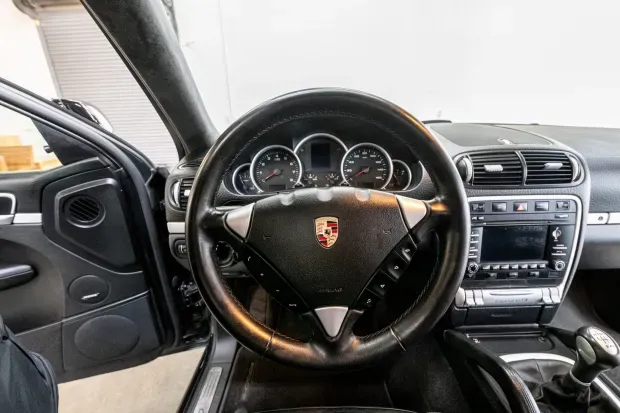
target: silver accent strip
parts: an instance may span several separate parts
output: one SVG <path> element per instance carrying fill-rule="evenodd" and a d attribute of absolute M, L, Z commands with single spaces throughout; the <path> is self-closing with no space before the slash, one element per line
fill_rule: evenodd
<path fill-rule="evenodd" d="M 572 182 L 579 180 L 581 174 L 580 163 L 572 154 L 568 153 L 567 152 L 567 156 L 572 166 L 573 171 Z"/>
<path fill-rule="evenodd" d="M 167 224 L 168 232 L 171 234 L 185 234 L 185 222 L 168 222 Z"/>
<path fill-rule="evenodd" d="M 232 179 L 233 189 L 240 195 L 249 195 L 244 193 L 237 187 L 236 182 L 236 178 L 239 173 L 242 169 L 246 167 L 248 168 L 252 167 L 250 163 L 244 163 L 235 169 L 232 175 Z"/>
<path fill-rule="evenodd" d="M 344 153 L 348 152 L 348 149 L 344 142 L 337 137 L 333 135 L 326 133 L 315 133 L 310 135 L 309 135 L 304 138 L 295 146 L 294 151 L 297 155 L 298 150 L 306 143 L 312 139 L 321 138 L 321 137 L 332 140 L 338 143 L 344 149 Z"/>
<path fill-rule="evenodd" d="M 42 214 L 40 213 L 17 213 L 16 215 L 15 213 L 13 220 L 13 224 L 41 224 L 42 222 Z"/>
<path fill-rule="evenodd" d="M 0 225 L 8 225 L 12 224 L 14 216 L 15 215 L 0 215 Z"/>
<path fill-rule="evenodd" d="M 561 283 L 558 287 L 558 293 L 560 297 L 564 298 L 564 290 L 569 279 L 572 279 L 571 271 L 573 266 L 577 249 L 575 246 L 582 229 L 582 202 L 580 198 L 573 195 L 546 195 L 513 195 L 473 197 L 468 198 L 468 202 L 477 201 L 510 200 L 546 199 L 553 200 L 573 200 L 577 204 L 575 230 L 572 245 L 571 253 L 566 266 L 566 275 Z"/>
<path fill-rule="evenodd" d="M 491 164 L 487 165 L 485 164 L 484 166 L 485 172 L 494 173 L 503 172 L 503 166 L 500 164 Z"/>
<path fill-rule="evenodd" d="M 391 175 L 392 177 L 393 169 L 392 160 L 390 156 L 386 150 L 377 144 L 365 142 L 364 143 L 360 143 L 353 146 L 344 154 L 341 163 L 340 171 L 342 177 L 349 185 L 353 187 L 349 181 L 345 178 L 344 169 L 344 162 L 350 152 L 359 147 L 364 146 L 368 146 L 376 149 L 382 153 L 386 158 L 389 167 L 386 181 L 384 185 L 377 189 L 384 189 L 389 182 Z"/>
<path fill-rule="evenodd" d="M 250 166 L 250 176 L 253 183 L 259 193 L 264 192 L 258 184 L 255 175 L 255 171 L 256 163 L 259 157 L 263 154 L 269 150 L 274 149 L 283 149 L 290 152 L 296 159 L 299 165 L 299 177 L 295 184 L 296 185 L 300 184 L 303 173 L 303 165 L 300 159 L 294 151 L 287 147 L 283 145 L 270 145 L 260 150 L 252 159 Z"/>
<path fill-rule="evenodd" d="M 0 197 L 10 199 L 12 202 L 12 206 L 8 214 L 6 215 L 14 215 L 16 210 L 16 197 L 11 193 L 0 193 Z"/>
<path fill-rule="evenodd" d="M 411 185 L 412 177 L 412 172 L 409 166 L 403 161 L 395 159 L 393 159 L 391 164 L 397 163 L 401 164 L 406 170 L 409 176 L 407 183 L 404 187 L 403 189 L 398 189 L 395 191 L 406 191 L 409 187 Z M 394 172 L 394 164 L 392 168 Z M 388 182 L 388 184 L 390 179 L 391 181 L 391 176 Z"/>
<path fill-rule="evenodd" d="M 604 225 L 608 223 L 609 221 L 609 213 L 588 213 L 587 220 L 587 224 L 590 225 Z"/>
<path fill-rule="evenodd" d="M 543 288 L 516 288 L 512 289 L 491 289 L 481 290 L 485 306 L 503 306 L 526 305 L 531 305 L 542 304 L 543 300 Z"/>
<path fill-rule="evenodd" d="M 412 229 L 426 216 L 428 212 L 428 208 L 426 203 L 419 200 L 401 196 L 395 195 L 400 207 L 403 217 L 408 228 Z"/>
<path fill-rule="evenodd" d="M 620 224 L 620 212 L 610 212 L 609 214 L 609 218 L 607 224 Z"/>
<path fill-rule="evenodd" d="M 520 353 L 516 354 L 509 354 L 500 356 L 501 359 L 508 363 L 527 360 L 551 360 L 564 362 L 572 366 L 575 363 L 572 359 L 562 356 L 554 354 L 538 353 Z M 596 378 L 592 383 L 601 393 L 604 393 L 607 398 L 615 405 L 617 409 L 620 409 L 620 399 L 616 395 L 600 378 Z"/>
<path fill-rule="evenodd" d="M 180 208 L 180 192 L 181 180 L 176 180 L 173 184 L 171 188 L 171 202 L 174 207 L 179 208 Z"/>
<path fill-rule="evenodd" d="M 254 203 L 238 208 L 227 213 L 225 217 L 225 221 L 229 228 L 244 240 L 247 237 L 253 212 Z"/>
<path fill-rule="evenodd" d="M 543 169 L 546 170 L 556 170 L 561 169 L 563 165 L 562 162 L 548 162 L 543 165 Z"/>
<path fill-rule="evenodd" d="M 331 306 L 333 307 L 325 307 L 317 308 L 314 310 L 321 323 L 327 334 L 331 337 L 337 336 L 343 323 L 345 317 L 348 312 L 348 307 Z"/>
<path fill-rule="evenodd" d="M 218 385 L 223 371 L 222 367 L 211 367 L 202 386 L 202 390 L 194 408 L 193 413 L 208 413 L 212 404 L 216 391 Z"/>
<path fill-rule="evenodd" d="M 456 307 L 463 307 L 465 302 L 465 290 L 461 287 L 458 288 L 455 299 L 455 303 Z"/>

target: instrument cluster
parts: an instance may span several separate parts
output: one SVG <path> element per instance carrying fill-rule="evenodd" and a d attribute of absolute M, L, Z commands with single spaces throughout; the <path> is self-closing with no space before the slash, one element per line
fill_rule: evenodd
<path fill-rule="evenodd" d="M 242 164 L 235 169 L 232 176 L 232 186 L 239 195 L 251 195 L 285 191 L 305 187 L 320 187 L 347 186 L 394 191 L 406 191 L 419 183 L 423 173 L 421 164 L 417 162 L 408 165 L 405 161 L 392 158 L 382 146 L 369 142 L 362 142 L 349 147 L 337 136 L 327 133 L 314 133 L 303 138 L 292 148 L 282 145 L 272 145 L 264 147 L 255 154 L 250 162 Z"/>

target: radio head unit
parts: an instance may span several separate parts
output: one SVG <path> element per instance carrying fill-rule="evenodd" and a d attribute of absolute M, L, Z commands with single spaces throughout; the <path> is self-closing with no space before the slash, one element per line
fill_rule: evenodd
<path fill-rule="evenodd" d="M 564 280 L 572 260 L 574 245 L 576 241 L 576 226 L 580 219 L 577 215 L 579 206 L 574 199 L 524 198 L 507 199 L 470 200 L 472 223 L 469 253 L 469 261 L 462 284 L 462 288 L 486 288 L 559 286 Z"/>

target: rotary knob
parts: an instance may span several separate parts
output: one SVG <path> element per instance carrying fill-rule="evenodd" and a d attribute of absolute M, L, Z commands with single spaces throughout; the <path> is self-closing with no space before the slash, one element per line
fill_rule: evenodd
<path fill-rule="evenodd" d="M 469 262 L 467 266 L 467 272 L 470 276 L 476 273 L 479 269 L 479 265 L 475 262 Z"/>
<path fill-rule="evenodd" d="M 566 264 L 564 261 L 560 260 L 556 260 L 552 262 L 552 268 L 557 271 L 562 271 L 566 268 Z"/>

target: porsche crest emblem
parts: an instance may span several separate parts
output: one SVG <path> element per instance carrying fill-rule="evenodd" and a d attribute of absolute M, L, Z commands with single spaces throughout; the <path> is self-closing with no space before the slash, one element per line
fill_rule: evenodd
<path fill-rule="evenodd" d="M 332 247 L 336 242 L 338 238 L 338 218 L 334 217 L 320 217 L 315 219 L 315 231 L 317 240 L 322 247 L 327 249 Z"/>

